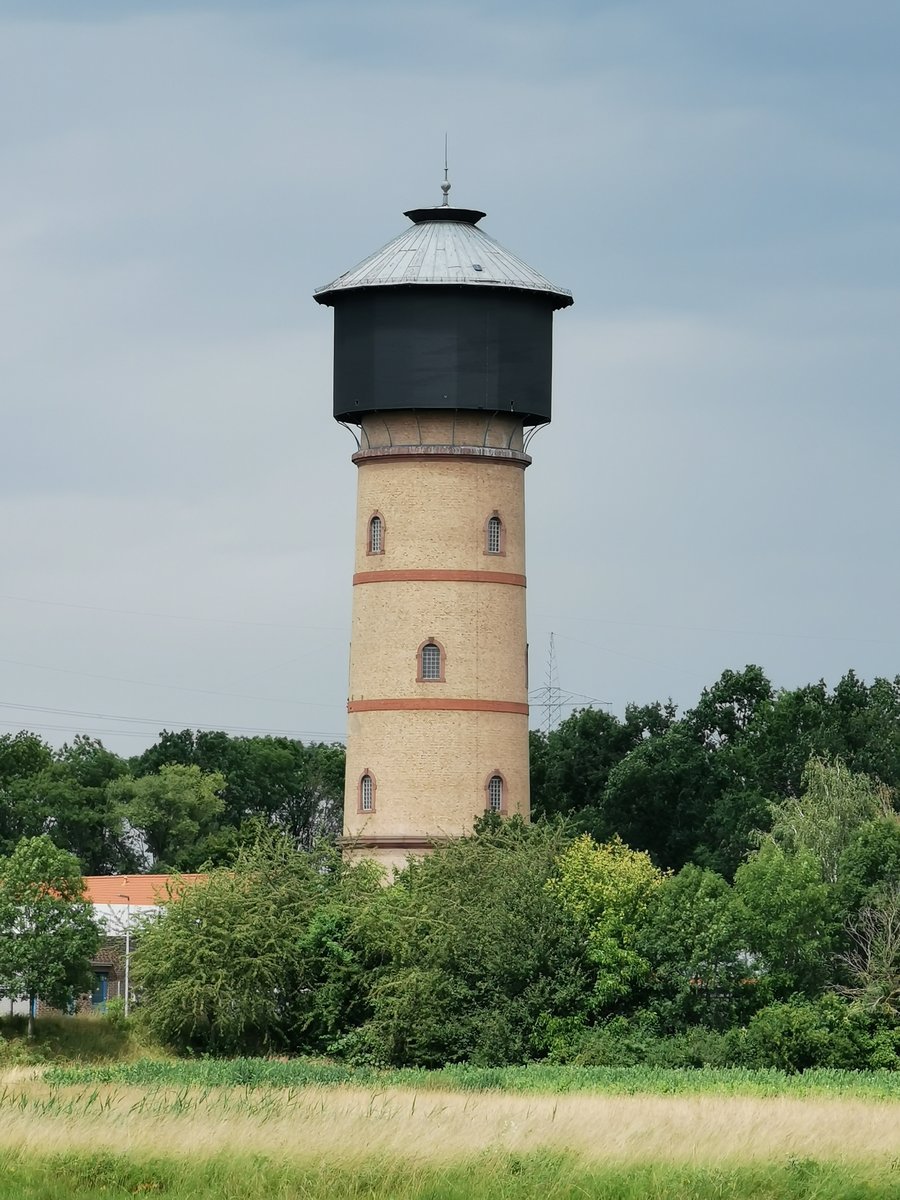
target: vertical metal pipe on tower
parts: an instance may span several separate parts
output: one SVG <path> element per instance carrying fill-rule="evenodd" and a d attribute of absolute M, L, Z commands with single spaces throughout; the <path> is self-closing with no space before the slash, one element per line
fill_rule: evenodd
<path fill-rule="evenodd" d="M 524 470 L 532 461 L 524 451 L 524 429 L 551 420 L 552 314 L 573 299 L 478 228 L 483 212 L 450 206 L 445 182 L 441 206 L 408 211 L 411 226 L 382 249 L 314 294 L 317 302 L 334 307 L 334 417 L 358 427 L 358 489 L 344 826 L 345 852 L 400 866 L 408 854 L 425 852 L 443 838 L 468 833 L 480 812 L 529 815 Z"/>

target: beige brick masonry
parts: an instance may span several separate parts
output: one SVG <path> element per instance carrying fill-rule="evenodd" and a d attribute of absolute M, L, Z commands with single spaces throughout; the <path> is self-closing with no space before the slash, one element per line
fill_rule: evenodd
<path fill-rule="evenodd" d="M 406 838 L 427 839 L 466 833 L 486 806 L 486 782 L 495 771 L 504 778 L 504 808 L 527 817 L 529 812 L 527 690 L 525 587 L 524 471 L 520 462 L 480 457 L 403 457 L 402 446 L 443 445 L 522 449 L 521 425 L 509 417 L 400 414 L 366 419 L 363 447 L 391 446 L 396 456 L 359 460 L 349 701 L 353 703 L 403 702 L 396 710 L 349 712 L 344 834 L 385 843 L 349 851 L 389 863 L 404 859 L 405 850 L 386 844 Z M 417 650 L 430 638 L 444 649 L 444 680 L 419 683 Z M 359 779 L 368 770 L 375 781 L 375 812 L 359 813 Z M 487 553 L 487 521 L 494 514 L 504 523 L 500 555 Z M 369 522 L 375 513 L 383 521 L 383 553 L 369 553 Z M 433 711 L 441 702 L 472 703 L 470 711 Z M 501 701 L 519 711 L 480 711 Z M 417 710 L 423 700 L 432 711 Z"/>

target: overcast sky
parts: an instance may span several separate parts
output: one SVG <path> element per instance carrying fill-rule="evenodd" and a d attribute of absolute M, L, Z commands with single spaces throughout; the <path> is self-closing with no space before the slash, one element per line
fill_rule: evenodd
<path fill-rule="evenodd" d="M 356 477 L 350 437 L 331 420 L 331 316 L 310 294 L 405 228 L 404 208 L 439 202 L 444 130 L 449 132 L 453 201 L 488 211 L 482 228 L 575 295 L 575 307 L 556 315 L 554 422 L 535 437 L 528 480 L 531 683 L 540 687 L 553 630 L 562 689 L 613 705 L 671 697 L 685 707 L 726 668 L 759 662 L 779 687 L 839 678 L 850 666 L 867 678 L 900 673 L 900 414 L 900 81 L 900 7 L 892 0 L 626 0 L 456 4 L 207 0 L 0 0 L 0 702 L 0 732 L 30 727 L 55 744 L 89 730 L 121 753 L 139 752 L 164 727 L 200 726 L 341 740 L 344 732 Z"/>

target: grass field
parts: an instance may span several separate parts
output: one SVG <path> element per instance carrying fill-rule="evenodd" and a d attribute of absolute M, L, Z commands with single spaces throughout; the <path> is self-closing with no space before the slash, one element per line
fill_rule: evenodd
<path fill-rule="evenodd" d="M 630 1080 L 629 1090 L 502 1090 L 496 1078 L 484 1089 L 452 1087 L 446 1073 L 414 1073 L 422 1086 L 401 1086 L 382 1077 L 373 1083 L 298 1080 L 299 1070 L 328 1072 L 327 1064 L 248 1062 L 147 1063 L 73 1070 L 18 1068 L 0 1075 L 0 1195 L 11 1200 L 53 1200 L 161 1194 L 173 1199 L 205 1197 L 407 1200 L 430 1198 L 620 1197 L 624 1200 L 782 1197 L 851 1200 L 900 1197 L 900 1103 L 889 1094 L 849 1093 L 832 1073 L 816 1094 L 754 1094 L 728 1083 L 734 1094 L 686 1091 L 652 1094 L 653 1072 Z M 297 1082 L 286 1086 L 277 1072 L 290 1070 Z"/>
<path fill-rule="evenodd" d="M 418 1090 L 497 1091 L 525 1094 L 599 1093 L 629 1095 L 726 1095 L 815 1097 L 834 1096 L 900 1100 L 900 1072 L 817 1070 L 792 1075 L 776 1070 L 753 1070 L 738 1068 L 575 1067 L 532 1064 L 521 1067 L 487 1068 L 454 1065 L 437 1070 L 381 1070 L 310 1059 L 281 1060 L 252 1058 L 184 1060 L 142 1059 L 126 1063 L 65 1065 L 51 1068 L 44 1078 L 56 1084 L 114 1084 L 146 1087 L 173 1086 L 275 1088 L 347 1085 L 382 1088 L 395 1087 Z"/>
<path fill-rule="evenodd" d="M 898 1172 L 876 1166 L 856 1168 L 799 1160 L 776 1165 L 737 1167 L 653 1165 L 588 1165 L 566 1156 L 499 1156 L 440 1167 L 372 1161 L 363 1167 L 334 1164 L 301 1164 L 235 1156 L 195 1160 L 145 1159 L 103 1154 L 65 1154 L 38 1159 L 0 1153 L 3 1200 L 87 1200 L 163 1196 L 168 1200 L 497 1200 L 775 1200 L 895 1200 L 898 1194 Z"/>

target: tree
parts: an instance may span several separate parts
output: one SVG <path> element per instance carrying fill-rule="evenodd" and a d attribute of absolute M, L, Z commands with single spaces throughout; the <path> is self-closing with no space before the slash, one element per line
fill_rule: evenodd
<path fill-rule="evenodd" d="M 824 753 L 833 758 L 841 758 L 850 770 L 877 778 L 890 788 L 900 787 L 900 677 L 890 680 L 878 677 L 868 686 L 850 670 L 834 688 L 828 704 L 827 745 Z"/>
<path fill-rule="evenodd" d="M 651 965 L 637 948 L 640 929 L 653 896 L 662 885 L 664 876 L 645 853 L 633 850 L 617 837 L 600 845 L 586 834 L 567 848 L 558 859 L 558 873 L 546 884 L 546 890 L 556 898 L 586 936 L 588 957 L 598 970 L 595 993 L 601 1009 L 629 996 L 635 988 L 645 984 Z"/>
<path fill-rule="evenodd" d="M 806 850 L 820 863 L 823 877 L 829 883 L 837 882 L 842 856 L 861 826 L 891 811 L 890 792 L 882 785 L 865 775 L 852 773 L 839 759 L 832 763 L 813 756 L 805 766 L 802 778 L 803 792 L 799 797 L 789 796 L 771 805 L 772 816 L 771 837 L 788 852 Z"/>
<path fill-rule="evenodd" d="M 310 849 L 321 838 L 332 840 L 340 834 L 343 824 L 343 801 L 345 766 L 345 751 L 343 746 L 319 743 L 303 744 L 295 741 L 293 752 L 297 758 L 292 787 L 284 791 L 272 809 L 273 822 L 301 848 Z"/>
<path fill-rule="evenodd" d="M 900 1016 L 900 887 L 896 885 L 885 890 L 873 905 L 862 910 L 849 926 L 850 948 L 841 958 L 853 981 L 848 985 L 842 985 L 835 989 L 871 1010 L 882 1010 L 896 1017 Z"/>
<path fill-rule="evenodd" d="M 172 895 L 161 914 L 144 927 L 134 955 L 133 973 L 149 1028 L 161 1041 L 178 1049 L 229 1054 L 283 1051 L 321 1052 L 353 1017 L 364 991 L 346 933 L 366 895 L 380 890 L 378 870 L 370 863 L 349 867 L 331 850 L 298 852 L 290 839 L 271 832 L 240 851 L 231 867 L 213 869 L 206 878 Z"/>
<path fill-rule="evenodd" d="M 660 867 L 677 870 L 690 860 L 731 878 L 759 832 L 768 831 L 772 818 L 769 802 L 797 799 L 805 789 L 804 770 L 811 757 L 832 761 L 839 757 L 851 772 L 866 772 L 890 786 L 900 786 L 900 680 L 876 679 L 870 687 L 849 671 L 831 693 L 824 682 L 777 693 L 759 666 L 749 665 L 740 670 L 725 670 L 717 681 L 703 691 L 696 705 L 677 719 L 672 705 L 627 709 L 624 722 L 609 713 L 588 710 L 575 714 L 548 735 L 532 734 L 533 808 L 536 814 L 564 814 L 600 841 L 617 834 L 633 847 L 648 851 Z"/>
<path fill-rule="evenodd" d="M 760 668 L 751 665 L 738 672 L 726 670 L 715 684 L 704 690 L 696 707 L 641 740 L 610 770 L 602 798 L 596 835 L 607 837 L 616 832 L 632 847 L 647 851 L 661 868 L 677 870 L 691 860 L 731 876 L 748 848 L 750 835 L 766 810 L 754 774 L 754 722 L 771 702 L 772 686 Z"/>
<path fill-rule="evenodd" d="M 900 886 L 900 814 L 892 813 L 861 825 L 842 854 L 838 872 L 842 909 L 848 916 L 869 905 L 887 889 Z"/>
<path fill-rule="evenodd" d="M 559 825 L 525 825 L 518 817 L 505 820 L 493 815 L 480 820 L 473 836 L 455 840 L 408 866 L 360 912 L 353 943 L 365 964 L 368 1018 L 335 1048 L 368 1062 L 430 1066 L 466 1060 L 487 1065 L 521 1062 L 546 1054 L 552 1018 L 581 1020 L 590 1003 L 593 974 L 580 932 L 545 885 L 567 840 Z"/>
<path fill-rule="evenodd" d="M 770 798 L 800 795 L 803 771 L 810 758 L 841 759 L 851 771 L 869 774 L 891 787 L 900 786 L 900 679 L 876 678 L 869 687 L 850 670 L 830 693 L 824 681 L 777 693 L 770 704 L 760 704 L 747 732 L 753 746 L 753 770 L 757 788 Z"/>
<path fill-rule="evenodd" d="M 207 849 L 216 861 L 227 861 L 238 843 L 254 840 L 259 822 L 276 827 L 295 838 L 298 845 L 309 849 L 318 837 L 334 837 L 341 831 L 345 756 L 342 745 L 308 744 L 285 737 L 264 736 L 240 738 L 221 732 L 163 731 L 157 744 L 132 761 L 132 773 L 137 777 L 155 774 L 166 765 L 198 766 L 203 772 L 224 774 L 223 805 L 215 834 L 210 834 Z"/>
<path fill-rule="evenodd" d="M 52 760 L 52 749 L 34 734 L 23 731 L 0 736 L 0 854 L 10 853 L 23 835 L 40 833 L 40 822 L 29 809 L 27 799 L 23 804 L 23 798 L 29 795 L 28 780 L 48 767 Z"/>
<path fill-rule="evenodd" d="M 38 996 L 52 1007 L 65 1008 L 90 978 L 89 961 L 100 943 L 91 905 L 84 897 L 84 884 L 76 857 L 57 848 L 48 836 L 23 839 L 10 856 L 0 859 L 0 993 L 13 997 L 25 995 L 29 1000 L 28 1037 L 34 1034 L 34 1007 Z"/>
<path fill-rule="evenodd" d="M 708 779 L 703 796 L 702 819 L 690 857 L 700 865 L 732 877 L 751 844 L 754 831 L 769 827 L 766 799 L 759 786 L 756 767 L 757 725 L 761 715 L 770 709 L 774 694 L 772 685 L 760 667 L 749 665 L 739 671 L 726 670 L 711 687 L 704 689 L 696 706 L 685 714 L 684 727 L 706 750 L 710 760 L 706 772 Z"/>
<path fill-rule="evenodd" d="M 205 774 L 196 766 L 170 765 L 161 768 L 158 774 L 135 779 L 129 777 L 117 780 L 109 788 L 110 800 L 130 827 L 140 835 L 152 864 L 159 870 L 196 870 L 205 862 L 204 839 L 215 829 L 215 820 L 225 806 L 220 794 L 226 781 L 220 773 Z"/>
<path fill-rule="evenodd" d="M 758 851 L 736 872 L 733 891 L 736 918 L 745 948 L 749 953 L 748 971 L 756 975 L 760 995 L 764 998 L 785 999 L 795 993 L 814 995 L 828 979 L 840 925 L 834 889 L 824 882 L 819 861 L 806 849 L 790 855 L 771 838 L 765 838 Z"/>
<path fill-rule="evenodd" d="M 707 748 L 681 722 L 664 733 L 640 744 L 611 770 L 602 803 L 602 810 L 607 836 L 615 833 L 631 846 L 647 852 L 660 867 L 677 870 L 692 858 L 716 799 L 725 788 L 718 756 Z"/>
<path fill-rule="evenodd" d="M 721 876 L 688 863 L 677 875 L 667 877 L 652 895 L 644 917 L 636 932 L 635 948 L 650 964 L 649 1003 L 671 1032 L 698 1021 L 711 1026 L 724 1027 L 743 1016 L 747 1000 L 746 965 L 741 956 L 742 945 L 729 885 Z"/>
<path fill-rule="evenodd" d="M 548 734 L 531 732 L 532 812 L 536 818 L 563 815 L 574 817 L 576 823 L 591 826 L 591 831 L 603 836 L 598 822 L 602 822 L 601 805 L 610 772 L 627 754 L 646 739 L 663 733 L 674 722 L 675 710 L 671 705 L 654 704 L 645 706 L 627 705 L 623 721 L 607 711 L 588 708 L 575 712 Z M 606 836 L 616 831 L 604 827 Z"/>
<path fill-rule="evenodd" d="M 748 734 L 753 721 L 760 709 L 771 703 L 773 696 L 772 685 L 760 667 L 750 664 L 738 673 L 727 668 L 716 683 L 704 689 L 696 706 L 685 714 L 684 723 L 703 744 L 714 749 L 739 744 Z"/>
<path fill-rule="evenodd" d="M 0 787 L 14 779 L 26 778 L 35 774 L 48 766 L 52 759 L 52 749 L 37 735 L 24 731 L 13 734 L 0 734 Z"/>
<path fill-rule="evenodd" d="M 751 755 L 745 743 L 738 747 L 717 752 L 719 765 L 724 768 L 721 788 L 709 797 L 705 818 L 691 857 L 697 864 L 731 879 L 751 848 L 757 844 L 761 832 L 766 830 L 771 819 L 770 806 L 766 797 L 753 782 Z"/>
<path fill-rule="evenodd" d="M 79 736 L 52 754 L 29 735 L 20 735 L 16 745 L 7 745 L 5 759 L 18 760 L 19 768 L 4 786 L 0 780 L 0 794 L 6 803 L 14 838 L 47 833 L 57 846 L 76 855 L 84 872 L 90 874 L 132 869 L 135 863 L 126 843 L 122 841 L 120 824 L 109 807 L 106 790 L 108 783 L 126 772 L 125 762 L 95 739 Z"/>

